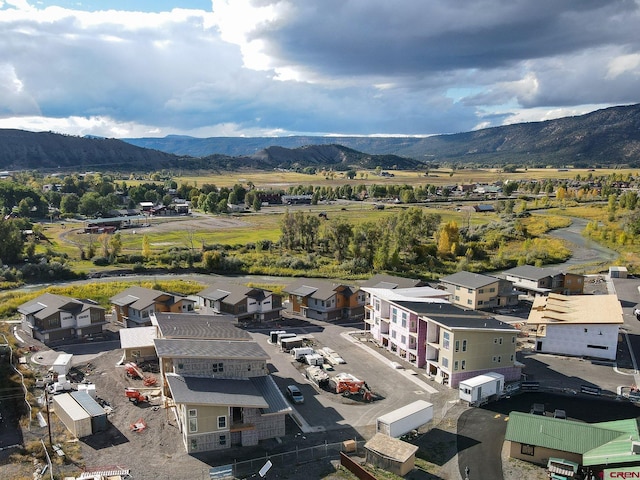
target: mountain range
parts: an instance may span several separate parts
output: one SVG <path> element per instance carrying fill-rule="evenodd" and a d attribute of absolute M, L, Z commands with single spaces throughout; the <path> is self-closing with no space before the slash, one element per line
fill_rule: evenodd
<path fill-rule="evenodd" d="M 144 172 L 168 169 L 207 170 L 331 168 L 336 170 L 381 168 L 386 169 L 411 169 L 431 167 L 435 164 L 469 164 L 475 166 L 511 165 L 534 166 L 640 166 L 640 104 L 607 108 L 583 115 L 540 122 L 523 123 L 455 134 L 424 137 L 339 137 L 301 136 L 279 137 L 225 137 L 199 138 L 173 135 L 162 138 L 113 139 L 64 135 L 51 132 L 33 132 L 11 129 L 0 129 L 0 170 L 81 171 L 85 170 Z"/>

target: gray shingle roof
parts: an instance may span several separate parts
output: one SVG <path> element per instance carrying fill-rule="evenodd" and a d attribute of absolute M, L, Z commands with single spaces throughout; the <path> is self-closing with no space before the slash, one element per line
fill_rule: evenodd
<path fill-rule="evenodd" d="M 142 310 L 154 304 L 158 296 L 171 295 L 161 291 L 136 286 L 128 288 L 122 292 L 110 298 L 111 302 L 116 305 L 123 306 L 128 305 L 137 310 Z"/>
<path fill-rule="evenodd" d="M 472 310 L 465 310 L 448 303 L 430 303 L 403 301 L 393 301 L 398 305 L 441 324 L 452 329 L 482 329 L 517 330 L 509 324 L 477 312 Z"/>
<path fill-rule="evenodd" d="M 163 313 L 157 312 L 155 315 L 157 323 L 163 338 L 192 338 L 226 340 L 251 340 L 252 338 L 248 332 L 237 327 L 234 317 L 227 315 L 216 315 Z"/>
<path fill-rule="evenodd" d="M 223 359 L 250 359 L 267 360 L 271 357 L 256 342 L 246 341 L 206 340 L 184 339 L 155 339 L 154 342 L 158 357 L 181 358 L 200 358 Z"/>
<path fill-rule="evenodd" d="M 265 291 L 258 288 L 253 288 L 229 282 L 217 282 L 206 289 L 198 293 L 200 297 L 212 300 L 221 300 L 225 303 L 235 305 L 243 301 L 248 297 L 262 300 L 265 296 Z"/>
<path fill-rule="evenodd" d="M 523 278 L 525 279 L 538 281 L 543 278 L 551 276 L 555 276 L 562 273 L 560 270 L 548 268 L 543 268 L 530 265 L 523 265 L 504 271 L 502 275 L 510 275 Z"/>
<path fill-rule="evenodd" d="M 19 313 L 27 315 L 33 314 L 37 318 L 41 319 L 49 317 L 59 311 L 68 311 L 76 314 L 88 308 L 92 308 L 100 310 L 105 310 L 94 303 L 85 303 L 81 300 L 59 295 L 46 293 L 22 305 L 18 309 Z"/>
<path fill-rule="evenodd" d="M 391 289 L 400 288 L 407 288 L 416 287 L 422 285 L 422 282 L 419 280 L 383 274 L 377 274 L 369 279 L 361 283 L 361 287 L 382 288 L 387 288 Z"/>
<path fill-rule="evenodd" d="M 271 376 L 267 374 L 267 376 L 254 377 L 250 378 L 252 382 L 270 406 L 262 411 L 264 413 L 272 413 L 287 412 L 291 410 L 290 406 L 279 389 Z"/>
<path fill-rule="evenodd" d="M 498 278 L 486 275 L 468 272 L 466 271 L 461 271 L 445 277 L 440 278 L 440 282 L 460 286 L 466 288 L 476 289 L 498 282 Z"/>
<path fill-rule="evenodd" d="M 267 409 L 271 407 L 254 383 L 248 379 L 238 380 L 195 377 L 185 377 L 173 374 L 167 374 L 166 378 L 173 398 L 176 403 L 208 405 L 223 405 Z"/>
<path fill-rule="evenodd" d="M 326 300 L 335 295 L 340 286 L 350 287 L 348 285 L 313 279 L 300 279 L 284 288 L 283 291 L 294 295 L 309 296 L 312 298 L 320 300 Z M 353 291 L 358 290 L 355 287 Z"/>

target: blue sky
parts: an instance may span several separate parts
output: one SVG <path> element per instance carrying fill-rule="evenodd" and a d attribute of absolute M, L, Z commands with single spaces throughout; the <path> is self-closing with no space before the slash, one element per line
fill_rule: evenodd
<path fill-rule="evenodd" d="M 179 134 L 198 136 L 271 136 L 301 134 L 334 135 L 424 135 L 459 132 L 500 125 L 577 115 L 609 106 L 640 102 L 640 0 L 428 0 L 213 0 L 206 1 L 132 0 L 0 0 L 0 127 L 122 138 Z"/>

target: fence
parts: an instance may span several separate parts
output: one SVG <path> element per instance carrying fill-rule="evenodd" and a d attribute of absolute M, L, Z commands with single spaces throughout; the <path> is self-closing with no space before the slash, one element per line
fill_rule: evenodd
<path fill-rule="evenodd" d="M 267 461 L 271 461 L 274 468 L 303 464 L 322 459 L 338 460 L 343 449 L 343 442 L 338 443 L 327 443 L 305 448 L 296 448 L 296 450 L 280 453 L 267 455 L 264 457 L 233 463 L 233 473 L 234 477 L 239 478 L 249 476 L 258 472 Z M 364 451 L 364 441 L 356 441 L 356 453 Z"/>

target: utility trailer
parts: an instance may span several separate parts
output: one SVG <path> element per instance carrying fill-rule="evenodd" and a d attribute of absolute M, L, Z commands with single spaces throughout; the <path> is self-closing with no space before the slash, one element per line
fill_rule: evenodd
<path fill-rule="evenodd" d="M 376 425 L 376 432 L 384 434 L 396 438 L 400 437 L 414 430 L 429 422 L 433 419 L 433 404 L 422 400 L 418 400 L 405 406 L 390 412 L 377 418 Z"/>
<path fill-rule="evenodd" d="M 292 336 L 294 337 L 282 338 L 280 343 L 282 352 L 289 352 L 295 348 L 299 348 L 303 346 L 304 338 L 297 336 Z"/>
<path fill-rule="evenodd" d="M 293 347 L 290 352 L 292 357 L 297 361 L 304 361 L 304 357 L 307 355 L 310 355 L 315 353 L 313 348 L 309 347 Z"/>
<path fill-rule="evenodd" d="M 51 370 L 59 375 L 67 375 L 71 369 L 71 365 L 73 357 L 73 354 L 61 353 L 56 358 L 51 368 Z"/>
<path fill-rule="evenodd" d="M 472 406 L 479 406 L 502 397 L 504 390 L 504 375 L 493 372 L 491 372 L 459 382 L 459 396 L 460 400 L 466 401 Z"/>

